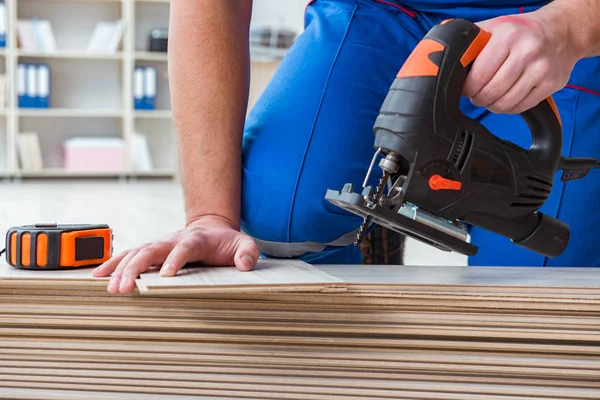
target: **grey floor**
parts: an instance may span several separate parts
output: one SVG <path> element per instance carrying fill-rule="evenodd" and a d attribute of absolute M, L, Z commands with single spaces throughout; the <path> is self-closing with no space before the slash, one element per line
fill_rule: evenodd
<path fill-rule="evenodd" d="M 182 227 L 184 222 L 183 206 L 181 190 L 178 182 L 164 181 L 143 181 L 133 182 L 103 181 L 36 181 L 8 182 L 0 184 L 0 232 L 5 232 L 12 226 L 29 224 L 39 222 L 76 223 L 107 223 L 114 229 L 115 241 L 114 246 L 115 252 L 142 244 L 170 233 Z M 453 253 L 447 253 L 409 239 L 405 256 L 405 265 L 466 265 L 466 257 Z"/>

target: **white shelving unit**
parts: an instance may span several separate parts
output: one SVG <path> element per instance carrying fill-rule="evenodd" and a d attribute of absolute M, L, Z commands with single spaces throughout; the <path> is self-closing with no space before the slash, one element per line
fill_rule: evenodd
<path fill-rule="evenodd" d="M 30 178 L 141 177 L 176 177 L 178 167 L 173 124 L 171 118 L 166 53 L 148 52 L 148 36 L 152 28 L 168 28 L 169 0 L 4 0 L 7 14 L 7 47 L 0 52 L 0 74 L 5 74 L 7 82 L 6 108 L 0 110 L 0 177 Z M 142 133 L 147 137 L 154 169 L 150 171 L 135 171 L 128 160 L 125 170 L 116 172 L 70 172 L 62 169 L 62 145 L 64 140 L 73 137 L 118 137 L 123 139 L 128 153 L 133 132 Z M 51 73 L 50 109 L 19 108 L 16 90 L 16 70 L 19 62 L 41 62 L 49 65 Z M 57 52 L 25 51 L 19 48 L 17 32 L 17 19 L 35 19 L 50 21 L 57 46 Z M 157 110 L 134 110 L 132 85 L 133 71 L 136 65 L 150 65 L 157 68 Z M 113 21 L 119 19 L 125 21 L 125 29 L 118 51 L 113 54 L 89 54 L 85 50 L 98 21 Z M 17 146 L 17 134 L 26 131 L 35 131 L 39 138 L 44 166 L 42 171 L 29 171 L 20 169 Z"/>
<path fill-rule="evenodd" d="M 148 52 L 150 30 L 157 28 L 168 29 L 169 15 L 169 0 L 0 0 L 6 5 L 7 21 L 7 47 L 0 50 L 0 74 L 6 75 L 6 108 L 0 108 L 0 177 L 17 178 L 153 177 L 174 178 L 178 176 L 178 162 L 174 128 L 171 117 L 167 62 L 167 53 Z M 147 138 L 154 169 L 150 171 L 135 171 L 129 158 L 125 169 L 118 172 L 70 172 L 62 169 L 62 143 L 70 137 L 118 137 L 123 139 L 128 154 L 134 131 L 144 134 Z M 16 72 L 18 62 L 41 62 L 50 66 L 50 109 L 18 108 Z M 50 21 L 57 46 L 57 52 L 29 51 L 21 49 L 18 42 L 17 20 L 34 18 Z M 120 19 L 125 22 L 125 30 L 117 52 L 113 54 L 91 54 L 85 51 L 98 21 L 112 21 Z M 153 66 L 157 70 L 156 110 L 135 110 L 133 106 L 133 71 L 136 66 Z M 35 131 L 38 135 L 41 147 L 44 169 L 38 172 L 23 170 L 20 166 L 17 144 L 18 132 Z M 278 66 L 279 59 L 257 58 L 252 60 L 249 108 L 254 103 Z M 268 3 L 255 1 L 255 12 L 262 24 L 273 16 L 259 12 L 279 5 L 296 24 L 302 0 L 291 3 Z"/>

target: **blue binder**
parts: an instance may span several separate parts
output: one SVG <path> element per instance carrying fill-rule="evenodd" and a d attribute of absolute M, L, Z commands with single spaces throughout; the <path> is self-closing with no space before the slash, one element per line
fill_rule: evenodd
<path fill-rule="evenodd" d="M 36 103 L 37 107 L 44 108 L 49 108 L 50 88 L 50 69 L 48 64 L 37 64 L 36 85 Z"/>
<path fill-rule="evenodd" d="M 20 62 L 17 67 L 17 83 L 18 105 L 19 108 L 23 108 L 28 106 L 27 95 L 27 88 L 26 69 L 26 65 Z"/>
<path fill-rule="evenodd" d="M 134 109 L 139 110 L 154 110 L 156 107 L 156 67 L 139 66 L 134 68 L 133 88 L 134 100 Z"/>
<path fill-rule="evenodd" d="M 134 102 L 134 109 L 139 110 L 144 109 L 144 69 L 141 67 L 135 67 L 134 70 L 133 88 Z"/>
<path fill-rule="evenodd" d="M 6 5 L 3 1 L 1 4 L 0 2 L 0 48 L 6 48 L 7 36 L 7 18 Z"/>
<path fill-rule="evenodd" d="M 30 108 L 34 108 L 38 107 L 39 101 L 37 94 L 37 64 L 27 63 L 25 72 L 26 76 L 26 106 Z"/>
<path fill-rule="evenodd" d="M 156 107 L 156 94 L 157 78 L 156 69 L 152 67 L 146 67 L 144 73 L 145 73 L 144 86 L 144 108 L 148 110 L 154 110 Z"/>

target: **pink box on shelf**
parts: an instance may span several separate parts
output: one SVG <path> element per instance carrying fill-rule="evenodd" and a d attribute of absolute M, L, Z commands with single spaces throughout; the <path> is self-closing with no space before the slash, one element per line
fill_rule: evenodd
<path fill-rule="evenodd" d="M 77 172 L 119 172 L 124 170 L 126 165 L 126 151 L 124 141 L 119 138 L 102 138 L 104 137 L 82 138 L 79 137 L 66 140 L 63 145 L 63 166 L 66 171 Z"/>

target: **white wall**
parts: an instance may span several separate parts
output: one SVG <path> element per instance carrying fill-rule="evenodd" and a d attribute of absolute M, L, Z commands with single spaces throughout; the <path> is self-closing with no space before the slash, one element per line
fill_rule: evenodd
<path fill-rule="evenodd" d="M 284 27 L 295 30 L 298 34 L 302 31 L 304 26 L 304 12 L 309 0 L 254 0 L 253 9 L 252 26 L 273 26 Z"/>

